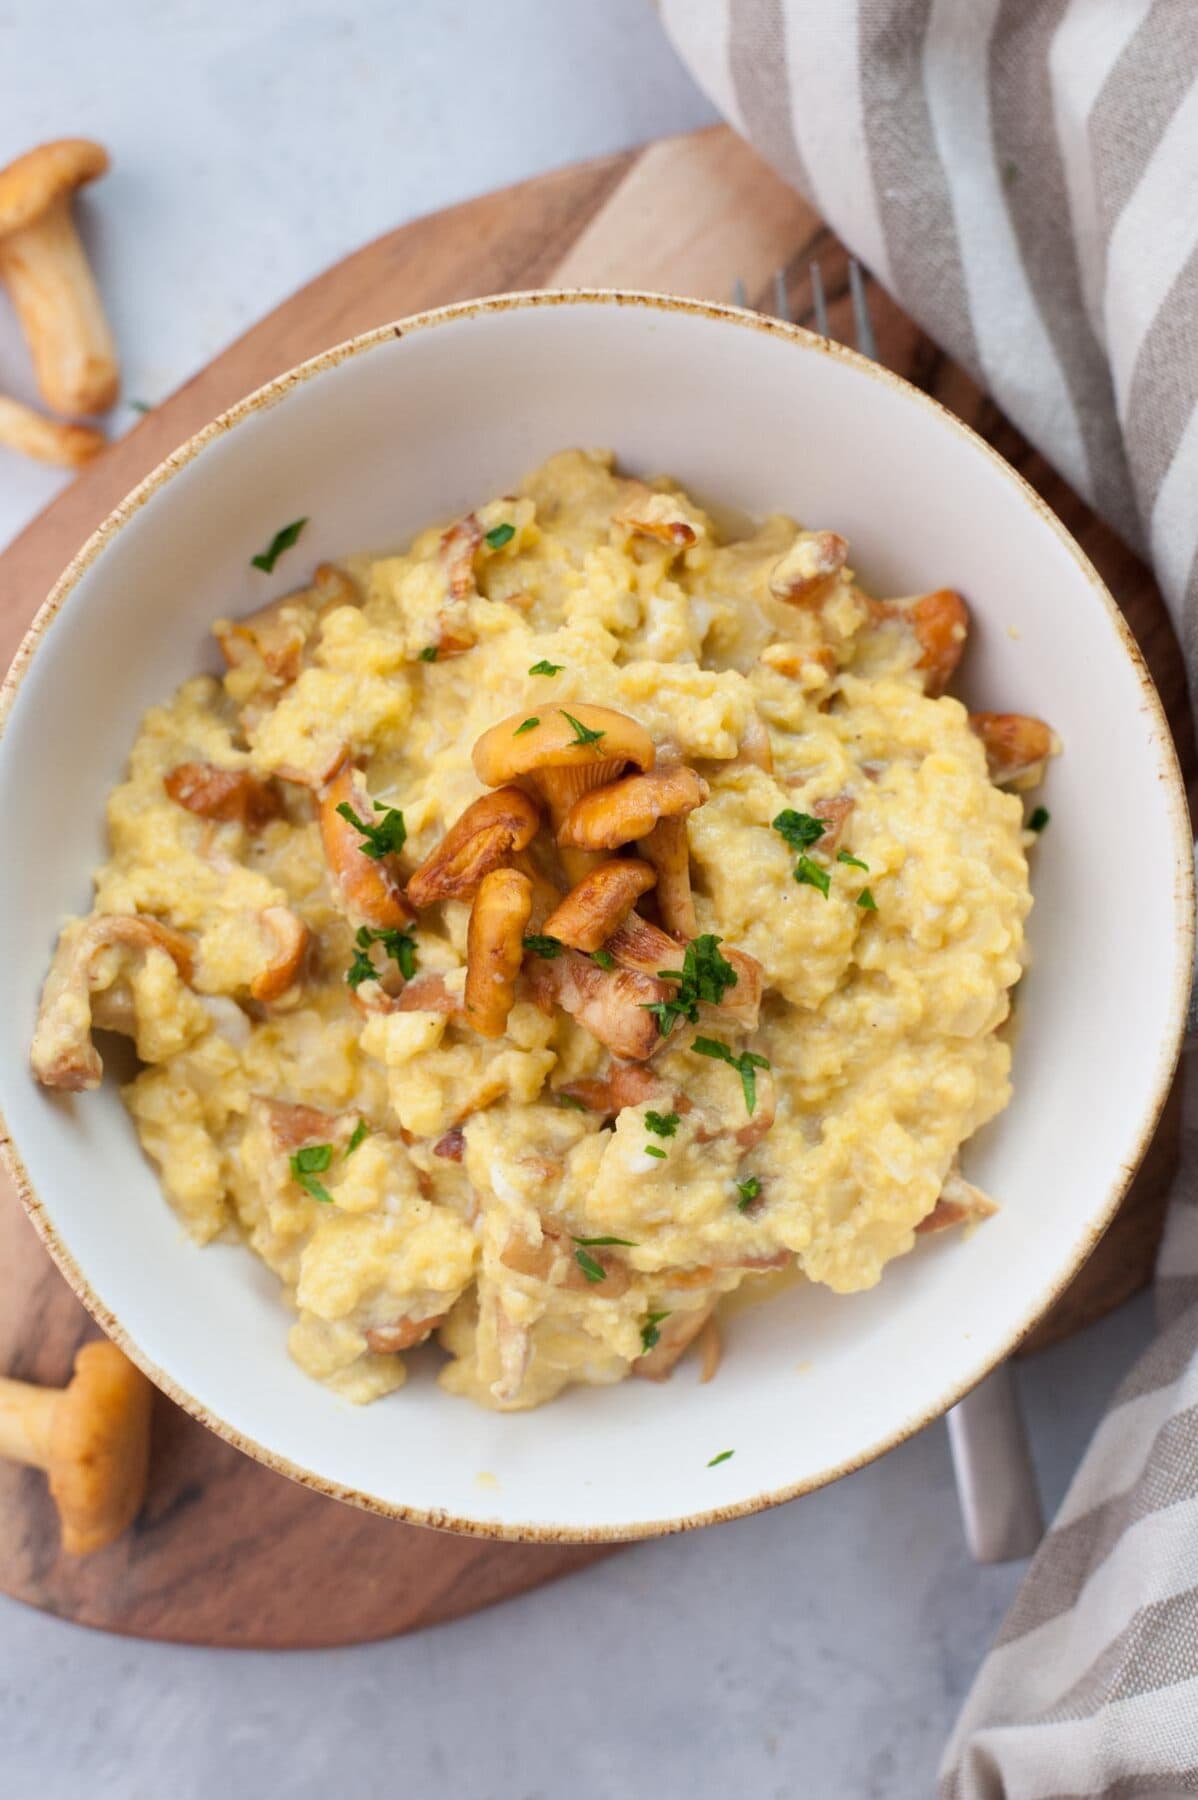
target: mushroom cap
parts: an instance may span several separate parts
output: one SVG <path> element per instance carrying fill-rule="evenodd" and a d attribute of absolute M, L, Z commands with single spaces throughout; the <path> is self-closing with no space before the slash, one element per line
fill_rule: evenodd
<path fill-rule="evenodd" d="M 485 785 L 493 787 L 512 781 L 532 781 L 540 784 L 550 800 L 551 811 L 565 810 L 580 793 L 611 780 L 630 762 L 643 771 L 653 766 L 656 752 L 650 735 L 639 723 L 614 709 L 577 702 L 570 711 L 555 705 L 545 708 L 531 728 L 522 730 L 531 714 L 514 714 L 489 729 L 476 742 L 473 753 L 474 770 Z M 573 722 L 600 737 L 582 742 Z"/>
<path fill-rule="evenodd" d="M 650 772 L 635 775 L 592 789 L 577 800 L 558 830 L 558 841 L 560 845 L 588 849 L 610 849 L 646 837 L 661 819 L 681 817 L 703 804 L 709 795 L 708 784 L 689 767 L 677 764 L 657 767 Z"/>
<path fill-rule="evenodd" d="M 50 1438 L 49 1485 L 59 1511 L 64 1551 L 82 1556 L 111 1542 L 133 1521 L 143 1501 L 148 1465 L 152 1385 L 112 1342 L 102 1340 L 86 1343 L 76 1357 L 73 1379 L 56 1406 Z"/>
<path fill-rule="evenodd" d="M 88 139 L 70 138 L 53 141 L 36 147 L 19 157 L 0 172 L 0 236 L 22 229 L 39 217 L 56 199 L 105 173 L 109 167 L 108 153 L 101 145 Z"/>

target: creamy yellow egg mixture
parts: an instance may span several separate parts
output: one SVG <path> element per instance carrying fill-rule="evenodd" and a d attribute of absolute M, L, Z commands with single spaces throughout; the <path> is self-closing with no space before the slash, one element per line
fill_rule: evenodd
<path fill-rule="evenodd" d="M 447 1352 L 440 1383 L 487 1406 L 529 1408 L 574 1383 L 666 1374 L 696 1337 L 712 1372 L 720 1297 L 783 1268 L 845 1294 L 865 1288 L 926 1229 L 991 1210 L 956 1169 L 960 1145 L 1008 1102 L 1010 1051 L 1000 1032 L 1021 970 L 1029 892 L 1021 798 L 1053 746 L 1047 727 L 1015 715 L 974 715 L 942 691 L 965 645 L 967 613 L 953 592 L 877 602 L 856 586 L 843 539 L 775 516 L 730 542 L 674 483 L 627 480 L 606 453 L 567 451 L 463 520 L 425 530 L 403 554 L 353 557 L 247 619 L 216 624 L 227 673 L 194 678 L 145 718 L 108 812 L 111 855 L 96 877 L 93 913 L 66 924 L 42 1000 L 32 1063 L 48 1086 L 90 1088 L 101 1078 L 92 1026 L 126 1032 L 142 1065 L 123 1096 L 169 1201 L 196 1241 L 239 1238 L 275 1272 L 297 1314 L 288 1343 L 298 1364 L 348 1398 L 364 1402 L 403 1384 L 403 1351 L 431 1336 Z"/>

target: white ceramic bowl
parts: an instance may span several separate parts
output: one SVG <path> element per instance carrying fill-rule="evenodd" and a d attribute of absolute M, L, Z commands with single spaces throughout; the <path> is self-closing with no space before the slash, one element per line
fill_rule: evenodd
<path fill-rule="evenodd" d="M 1015 1343 L 1077 1268 L 1109 1219 L 1151 1134 L 1179 1048 L 1194 936 L 1191 849 L 1180 779 L 1163 711 L 1119 614 L 1084 556 L 1029 488 L 967 428 L 897 378 L 813 336 L 736 310 L 642 295 L 521 295 L 449 308 L 358 339 L 279 379 L 200 434 L 151 475 L 84 548 L 44 607 L 8 679 L 1 757 L 0 1089 L 17 1177 L 36 1225 L 78 1293 L 103 1324 L 177 1401 L 252 1454 L 315 1487 L 410 1520 L 527 1538 L 627 1538 L 705 1522 L 787 1498 L 861 1464 L 947 1408 Z M 300 561 L 391 544 L 506 487 L 557 447 L 611 445 L 630 470 L 671 473 L 699 494 L 757 514 L 777 508 L 846 535 L 865 584 L 890 595 L 955 585 L 974 609 L 965 691 L 977 704 L 1046 716 L 1065 741 L 1044 793 L 1053 820 L 1034 856 L 1033 968 L 1021 992 L 1014 1103 L 969 1151 L 969 1173 L 1003 1203 L 1001 1213 L 968 1240 L 951 1233 L 892 1265 L 873 1292 L 844 1299 L 811 1287 L 736 1317 L 718 1380 L 703 1388 L 687 1365 L 668 1383 L 577 1390 L 534 1414 L 497 1417 L 441 1393 L 427 1367 L 401 1393 L 359 1411 L 302 1376 L 285 1353 L 288 1318 L 268 1271 L 237 1247 L 193 1248 L 174 1221 L 112 1085 L 80 1099 L 51 1098 L 34 1085 L 26 1060 L 38 992 L 61 915 L 88 907 L 90 871 L 103 852 L 103 808 L 143 710 L 212 658 L 211 619 L 261 604 L 264 586 L 248 560 L 282 520 L 310 514 Z M 303 571 L 292 558 L 269 590 L 282 593 Z"/>

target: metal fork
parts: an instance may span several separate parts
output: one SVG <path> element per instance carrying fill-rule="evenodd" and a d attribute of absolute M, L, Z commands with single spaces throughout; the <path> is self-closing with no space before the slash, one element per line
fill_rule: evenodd
<path fill-rule="evenodd" d="M 960 1510 L 967 1543 L 975 1560 L 982 1563 L 1004 1562 L 1032 1555 L 1043 1535 L 1043 1520 L 1033 1464 L 1010 1362 L 1002 1362 L 947 1414 L 946 1421 Z M 857 350 L 872 360 L 878 360 L 877 345 L 867 302 L 864 273 L 856 259 L 849 259 L 848 275 Z M 814 329 L 825 338 L 831 336 L 824 283 L 819 263 L 809 264 Z M 778 269 L 773 276 L 773 314 L 784 321 L 792 321 L 785 270 Z M 748 306 L 743 280 L 736 279 L 733 301 L 740 306 Z"/>

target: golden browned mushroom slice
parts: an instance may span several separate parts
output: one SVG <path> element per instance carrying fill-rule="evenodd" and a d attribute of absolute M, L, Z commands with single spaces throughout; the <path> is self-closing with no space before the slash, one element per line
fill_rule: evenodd
<path fill-rule="evenodd" d="M 658 765 L 647 773 L 630 776 L 582 795 L 573 805 L 558 831 L 559 844 L 590 850 L 612 848 L 635 839 L 643 856 L 657 874 L 657 908 L 668 930 L 683 936 L 695 936 L 698 928 L 691 891 L 686 816 L 709 797 L 708 784 L 684 764 Z"/>
<path fill-rule="evenodd" d="M 427 1339 L 431 1332 L 444 1322 L 445 1314 L 439 1314 L 419 1319 L 407 1317 L 400 1318 L 390 1325 L 370 1328 L 364 1333 L 369 1350 L 377 1354 L 387 1354 L 405 1351 L 413 1348 Z"/>
<path fill-rule="evenodd" d="M 322 845 L 333 885 L 352 924 L 383 929 L 400 928 L 414 917 L 405 897 L 395 855 L 370 856 L 368 838 L 341 809 L 346 808 L 365 823 L 375 823 L 378 815 L 359 771 L 346 763 L 320 791 L 318 808 Z"/>
<path fill-rule="evenodd" d="M 775 597 L 793 604 L 809 606 L 817 605 L 840 575 L 847 561 L 848 546 L 843 538 L 831 531 L 800 531 L 789 549 L 770 572 L 769 586 Z"/>
<path fill-rule="evenodd" d="M 652 490 L 646 483 L 630 481 L 625 484 L 626 496 L 621 505 L 612 515 L 613 523 L 634 534 L 653 538 L 679 551 L 692 546 L 704 532 L 703 522 L 679 495 Z"/>
<path fill-rule="evenodd" d="M 484 876 L 472 905 L 467 934 L 467 968 L 464 999 L 465 1018 L 481 1036 L 492 1038 L 502 1035 L 515 998 L 515 986 L 523 958 L 523 939 L 532 911 L 532 883 L 518 870 L 501 867 Z"/>
<path fill-rule="evenodd" d="M 671 985 L 629 968 L 607 972 L 587 957 L 568 950 L 555 958 L 531 957 L 527 971 L 529 990 L 535 1003 L 549 1014 L 557 1007 L 567 1012 L 618 1056 L 637 1061 L 645 1061 L 661 1043 L 655 1016 L 645 1009 L 671 997 Z"/>
<path fill-rule="evenodd" d="M 482 525 L 476 514 L 471 513 L 444 530 L 440 542 L 439 553 L 450 597 L 454 600 L 466 599 L 476 592 L 475 571 L 475 558 L 482 542 L 483 534 Z"/>
<path fill-rule="evenodd" d="M 264 1003 L 278 1002 L 293 987 L 300 975 L 310 942 L 310 934 L 304 921 L 287 906 L 275 905 L 264 909 L 259 916 L 259 925 L 266 941 L 267 961 L 250 982 L 251 998 Z"/>
<path fill-rule="evenodd" d="M 80 1557 L 106 1547 L 130 1525 L 140 1509 L 145 1490 L 148 1465 L 152 1387 L 146 1378 L 115 1345 L 105 1340 L 86 1343 L 77 1353 L 72 1381 L 64 1390 L 46 1389 L 16 1380 L 0 1379 L 0 1456 L 46 1470 L 59 1516 L 64 1551 Z"/>
<path fill-rule="evenodd" d="M 106 440 L 99 430 L 75 424 L 63 424 L 46 418 L 33 409 L 0 394 L 0 445 L 14 450 L 28 457 L 62 468 L 79 468 L 89 461 L 105 447 Z"/>
<path fill-rule="evenodd" d="M 79 930 L 65 933 L 58 946 L 43 989 L 31 1051 L 31 1063 L 37 1079 L 46 1087 L 71 1091 L 91 1090 L 99 1085 L 104 1068 L 90 1037 L 93 1021 L 93 993 L 99 984 L 97 966 L 106 951 L 117 950 L 140 956 L 155 948 L 170 956 L 184 982 L 191 980 L 193 965 L 192 945 L 185 936 L 151 918 L 113 914 L 92 916 Z M 114 1029 L 123 1024 L 114 1013 L 97 1022 Z"/>
<path fill-rule="evenodd" d="M 645 862 L 633 859 L 611 859 L 589 871 L 560 902 L 544 922 L 544 933 L 577 950 L 592 952 L 597 951 L 628 915 L 639 898 L 654 886 L 657 878 L 653 869 Z"/>
<path fill-rule="evenodd" d="M 970 714 L 970 727 L 981 740 L 985 749 L 991 780 L 998 786 L 1032 787 L 1042 780 L 1047 760 L 1059 750 L 1055 732 L 1041 720 L 1026 715 L 979 712 Z"/>
<path fill-rule="evenodd" d="M 585 1078 L 563 1084 L 556 1092 L 576 1100 L 587 1110 L 612 1117 L 625 1107 L 653 1102 L 662 1111 L 676 1110 L 681 1113 L 690 1111 L 690 1102 L 683 1096 L 675 1095 L 656 1073 L 641 1064 L 612 1062 L 606 1078 Z"/>
<path fill-rule="evenodd" d="M 605 948 L 622 968 L 656 976 L 663 970 L 681 970 L 686 947 L 634 912 L 606 942 Z M 719 953 L 736 971 L 737 981 L 726 988 L 718 1006 L 700 1005 L 701 1014 L 751 1030 L 756 1029 L 764 986 L 764 974 L 761 964 L 753 956 L 720 943 Z M 676 991 L 676 984 L 670 984 L 672 991 Z"/>
<path fill-rule="evenodd" d="M 915 636 L 920 652 L 914 667 L 925 674 L 925 690 L 932 698 L 943 694 L 963 655 L 968 635 L 969 613 L 963 598 L 954 590 L 938 590 L 931 593 L 910 598 L 873 603 L 873 612 L 880 618 L 897 620 L 908 626 Z"/>
<path fill-rule="evenodd" d="M 251 1109 L 265 1124 L 276 1151 L 288 1153 L 309 1144 L 330 1142 L 340 1146 L 352 1131 L 357 1121 L 357 1115 L 331 1114 L 302 1103 L 289 1102 L 256 1095 L 251 1102 Z"/>
<path fill-rule="evenodd" d="M 661 1381 L 668 1379 L 687 1348 L 701 1335 L 714 1313 L 714 1302 L 707 1306 L 688 1311 L 673 1311 L 657 1325 L 657 1339 L 653 1347 L 634 1360 L 631 1373 L 640 1378 Z"/>
<path fill-rule="evenodd" d="M 915 1226 L 916 1233 L 922 1235 L 934 1233 L 960 1225 L 978 1222 L 998 1213 L 998 1205 L 980 1189 L 965 1180 L 955 1162 L 945 1179 L 940 1195 L 931 1212 Z"/>
<path fill-rule="evenodd" d="M 839 847 L 845 826 L 854 809 L 856 803 L 852 796 L 843 793 L 812 802 L 811 814 L 825 826 L 824 834 L 818 841 L 819 849 L 825 853 L 834 853 Z"/>
<path fill-rule="evenodd" d="M 419 908 L 451 898 L 462 899 L 474 893 L 483 877 L 530 844 L 540 824 L 540 809 L 532 797 L 510 784 L 483 796 L 467 808 L 407 883 L 407 897 L 412 906 Z"/>
<path fill-rule="evenodd" d="M 0 171 L 0 277 L 7 287 L 32 354 L 39 388 L 50 406 L 61 413 L 98 413 L 110 407 L 117 396 L 119 371 L 114 342 L 71 211 L 75 189 L 105 173 L 110 163 L 104 147 L 84 139 L 63 139 L 36 147 Z"/>
<path fill-rule="evenodd" d="M 363 981 L 353 990 L 351 998 L 360 1011 L 370 1014 L 417 1011 L 429 1011 L 452 1017 L 462 1013 L 462 998 L 448 991 L 442 973 L 426 972 L 406 981 L 397 995 L 391 993 L 378 981 Z"/>
<path fill-rule="evenodd" d="M 604 1271 L 601 1281 L 587 1274 L 583 1264 L 575 1254 L 575 1247 L 557 1222 L 541 1217 L 542 1237 L 536 1245 L 520 1234 L 510 1236 L 498 1258 L 506 1269 L 575 1292 L 585 1292 L 604 1299 L 618 1299 L 627 1292 L 630 1282 L 628 1266 L 619 1255 L 601 1247 L 586 1247 L 587 1260 Z"/>
<path fill-rule="evenodd" d="M 246 769 L 228 770 L 206 762 L 190 761 L 179 764 L 164 777 L 164 788 L 171 799 L 197 816 L 221 822 L 236 822 L 251 831 L 257 831 L 281 814 L 282 806 L 277 786 Z"/>

